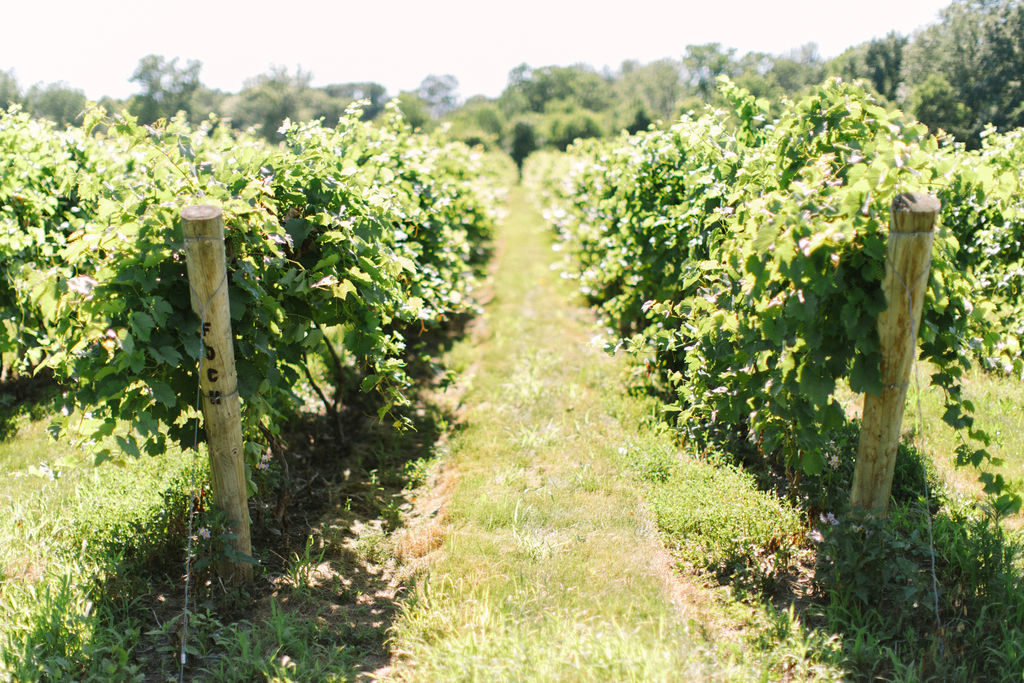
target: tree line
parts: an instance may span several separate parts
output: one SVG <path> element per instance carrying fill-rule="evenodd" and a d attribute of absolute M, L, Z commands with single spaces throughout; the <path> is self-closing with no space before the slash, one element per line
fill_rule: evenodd
<path fill-rule="evenodd" d="M 530 152 L 543 147 L 565 149 L 574 139 L 606 136 L 624 130 L 633 132 L 676 120 L 681 114 L 717 104 L 716 79 L 723 74 L 758 97 L 794 96 L 830 76 L 862 80 L 873 94 L 911 114 L 933 129 L 944 129 L 970 148 L 977 148 L 988 124 L 1002 130 L 1024 125 L 1024 3 L 1020 0 L 956 0 L 941 12 L 940 21 L 909 36 L 894 33 L 854 46 L 833 59 L 824 60 L 813 43 L 784 54 L 745 53 L 714 43 L 686 46 L 681 56 L 648 63 L 625 61 L 616 69 L 599 70 L 587 65 L 532 67 L 524 63 L 510 72 L 506 89 L 496 98 L 477 96 L 460 102 L 457 79 L 450 75 L 428 75 L 417 89 L 392 95 L 380 83 L 364 82 L 312 87 L 312 73 L 275 67 L 246 81 L 238 93 L 227 93 L 204 86 L 200 79 L 201 63 L 150 55 L 141 59 L 132 77 L 140 90 L 127 101 L 103 100 L 108 109 L 126 108 L 145 124 L 183 110 L 194 121 L 215 113 L 240 129 L 250 129 L 273 141 L 283 120 L 323 119 L 332 126 L 354 100 L 366 100 L 362 117 L 374 119 L 394 96 L 410 124 L 426 129 L 446 122 L 458 140 L 508 151 L 519 165 Z M 64 124 L 73 122 L 87 102 L 83 93 L 63 83 L 37 84 L 22 92 L 11 72 L 0 72 L 0 108 L 17 102 L 32 114 Z"/>
<path fill-rule="evenodd" d="M 371 82 L 334 84 L 323 87 L 312 87 L 312 74 L 299 68 L 293 73 L 283 67 L 276 66 L 245 81 L 239 93 L 229 93 L 207 87 L 200 79 L 201 63 L 193 59 L 184 63 L 158 55 L 147 55 L 140 60 L 130 80 L 138 86 L 138 92 L 126 100 L 104 97 L 98 103 L 110 111 L 128 110 L 143 125 L 183 112 L 194 122 L 215 114 L 240 129 L 250 129 L 270 140 L 281 139 L 278 130 L 285 119 L 298 120 L 322 119 L 334 126 L 352 102 L 362 100 L 366 102 L 362 115 L 364 119 L 377 118 L 391 98 L 382 84 Z M 62 82 L 34 85 L 23 92 L 11 71 L 0 72 L 0 109 L 16 104 L 35 116 L 52 120 L 60 126 L 79 121 L 87 102 L 86 94 Z M 409 121 L 418 127 L 427 123 L 432 111 L 429 104 L 412 92 L 398 95 Z M 439 77 L 428 77 L 423 83 L 427 90 Z"/>
<path fill-rule="evenodd" d="M 660 121 L 667 125 L 684 113 L 701 110 L 707 104 L 723 106 L 715 87 L 717 77 L 725 75 L 756 96 L 775 101 L 781 96 L 797 97 L 830 76 L 861 81 L 872 95 L 909 113 L 933 130 L 943 129 L 970 148 L 977 148 L 988 125 L 1004 130 L 1024 126 L 1024 3 L 1019 0 L 956 0 L 941 12 L 939 21 L 909 36 L 894 33 L 853 46 L 835 58 L 824 60 L 813 43 L 781 55 L 754 53 L 741 54 L 718 43 L 687 46 L 680 59 L 665 59 L 646 64 L 626 60 L 615 72 L 600 72 L 586 65 L 531 68 L 524 64 L 511 72 L 507 89 L 495 100 L 473 99 L 452 115 L 457 131 L 487 130 L 520 162 L 529 152 L 538 147 L 563 148 L 577 138 L 599 137 L 625 130 L 635 132 Z"/>

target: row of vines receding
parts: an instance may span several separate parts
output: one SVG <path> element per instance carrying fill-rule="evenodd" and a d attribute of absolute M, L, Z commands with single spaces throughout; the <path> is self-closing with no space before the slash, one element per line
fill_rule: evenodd
<path fill-rule="evenodd" d="M 285 142 L 277 146 L 231 130 L 214 119 L 195 126 L 177 119 L 143 127 L 127 116 L 108 120 L 102 112 L 87 113 L 84 126 L 60 131 L 15 109 L 0 113 L 0 344 L 5 379 L 51 371 L 63 390 L 63 407 L 51 431 L 93 445 L 98 459 L 161 453 L 172 443 L 190 449 L 196 439 L 196 368 L 200 353 L 199 321 L 191 309 L 179 214 L 189 204 L 211 203 L 222 206 L 227 227 L 228 275 L 247 462 L 257 466 L 268 442 L 308 400 L 299 387 L 313 385 L 330 410 L 340 410 L 342 396 L 370 393 L 381 417 L 404 421 L 395 408 L 409 402 L 408 364 L 420 335 L 479 308 L 476 300 L 497 208 L 500 182 L 480 154 L 459 143 L 412 131 L 395 109 L 375 124 L 364 123 L 356 106 L 336 125 L 284 123 Z"/>
<path fill-rule="evenodd" d="M 719 88 L 731 106 L 684 119 L 664 131 L 655 129 L 609 141 L 580 141 L 564 155 L 535 155 L 526 176 L 540 189 L 567 258 L 564 266 L 615 333 L 616 345 L 638 356 L 679 429 L 695 444 L 738 443 L 795 473 L 819 474 L 830 457 L 835 436 L 851 422 L 836 394 L 842 384 L 859 393 L 880 391 L 877 317 L 887 304 L 882 289 L 891 202 L 901 192 L 936 194 L 942 205 L 919 338 L 920 359 L 945 397 L 944 421 L 961 432 L 959 464 L 985 465 L 990 437 L 975 425 L 973 404 L 964 396 L 962 381 L 971 364 L 1020 377 L 1024 366 L 1021 349 L 1024 215 L 1024 135 L 988 133 L 981 151 L 969 152 L 897 111 L 888 110 L 856 85 L 831 80 L 798 100 L 773 107 L 722 78 Z M 997 475 L 980 475 L 998 510 L 1019 510 L 1018 486 Z"/>

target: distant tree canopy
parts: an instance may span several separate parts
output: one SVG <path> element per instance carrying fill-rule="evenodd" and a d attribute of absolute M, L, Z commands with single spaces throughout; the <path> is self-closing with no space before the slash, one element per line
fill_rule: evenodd
<path fill-rule="evenodd" d="M 736 50 L 731 48 L 724 50 L 718 42 L 709 44 L 687 46 L 682 61 L 686 83 L 703 101 L 710 101 L 714 93 L 717 78 L 721 75 L 733 77 L 737 76 L 739 66 L 734 57 Z"/>
<path fill-rule="evenodd" d="M 950 125 L 948 129 L 971 146 L 977 146 L 980 132 L 990 123 L 1003 130 L 1024 125 L 1024 4 L 1018 0 L 958 0 L 942 11 L 942 21 L 923 30 L 911 39 L 904 52 L 902 73 L 912 111 L 923 123 L 936 126 Z"/>
<path fill-rule="evenodd" d="M 507 87 L 495 102 L 497 108 L 491 113 L 492 121 L 504 120 L 509 122 L 498 137 L 498 144 L 508 151 L 519 166 L 527 154 L 543 146 L 564 149 L 576 139 L 601 136 L 609 132 L 617 119 L 624 119 L 633 115 L 632 108 L 645 106 L 639 91 L 644 90 L 641 83 L 631 84 L 637 92 L 624 95 L 615 91 L 613 76 L 600 74 L 588 65 L 554 66 L 535 68 L 523 64 L 510 71 Z M 474 106 L 479 112 L 483 104 L 479 101 Z"/>
<path fill-rule="evenodd" d="M 128 109 L 143 123 L 151 123 L 159 119 L 173 116 L 180 111 L 191 114 L 191 104 L 192 96 L 200 86 L 199 73 L 201 69 L 201 63 L 191 59 L 185 66 L 178 68 L 178 58 L 167 59 L 163 56 L 151 54 L 142 58 L 130 80 L 141 85 L 142 92 L 132 98 Z"/>
<path fill-rule="evenodd" d="M 608 106 L 612 99 L 610 79 L 600 76 L 591 66 L 579 65 L 567 67 L 551 66 L 534 69 L 523 63 L 509 73 L 509 83 L 499 102 L 506 114 L 528 111 L 539 113 L 545 112 L 552 102 L 569 103 L 576 107 L 593 111 L 600 111 Z"/>
<path fill-rule="evenodd" d="M 862 79 L 867 80 L 875 92 L 894 102 L 900 97 L 899 89 L 903 79 L 903 53 L 910 39 L 893 32 L 883 38 L 872 40 L 849 49 L 831 62 L 829 66 L 830 72 L 847 80 Z"/>
<path fill-rule="evenodd" d="M 483 96 L 477 96 L 472 98 L 446 118 L 451 127 L 451 133 L 456 137 L 472 145 L 480 145 L 491 148 L 497 147 L 505 134 L 507 123 L 504 115 L 497 103 Z"/>
<path fill-rule="evenodd" d="M 285 119 L 299 120 L 322 119 L 328 125 L 334 125 L 354 101 L 363 101 L 362 118 L 369 121 L 383 111 L 390 98 L 384 85 L 372 82 L 337 83 L 321 87 L 312 87 L 312 74 L 299 68 L 293 73 L 283 66 L 273 66 L 266 72 L 249 78 L 238 93 L 227 93 L 205 87 L 199 79 L 200 62 L 190 61 L 183 67 L 179 67 L 177 58 L 169 60 L 163 56 L 150 55 L 141 59 L 131 79 L 142 86 L 142 91 L 129 100 L 126 107 L 145 124 L 183 111 L 191 120 L 201 120 L 214 113 L 238 128 L 252 128 L 259 134 L 271 140 L 280 139 L 279 128 Z M 126 104 L 108 100 L 102 103 L 110 110 L 122 109 Z M 0 72 L 0 95 L 3 91 L 3 74 Z"/>
<path fill-rule="evenodd" d="M 429 128 L 433 121 L 430 112 L 430 105 L 425 101 L 415 92 L 406 91 L 399 94 L 397 98 L 399 109 L 411 127 L 423 129 Z"/>
<path fill-rule="evenodd" d="M 735 50 L 711 44 L 688 46 L 680 59 L 663 59 L 645 65 L 633 60 L 624 61 L 617 71 L 598 71 L 587 65 L 533 67 L 523 63 L 510 72 L 506 88 L 496 100 L 475 99 L 447 117 L 455 134 L 469 142 L 491 144 L 493 139 L 520 164 L 523 151 L 549 147 L 563 149 L 577 139 L 607 135 L 622 131 L 637 132 L 654 125 L 668 125 L 682 113 L 717 102 L 716 79 L 721 75 L 732 77 L 759 96 L 776 96 L 795 92 L 821 80 L 824 74 L 824 65 L 813 45 L 805 46 L 784 57 L 754 54 L 738 58 Z M 495 135 L 481 135 L 482 125 L 472 125 L 472 118 L 485 111 L 495 120 L 494 111 L 484 106 L 488 101 L 495 105 L 505 126 Z"/>
<path fill-rule="evenodd" d="M 663 120 L 671 120 L 676 114 L 678 105 L 685 91 L 681 75 L 681 64 L 669 59 L 664 59 L 645 65 L 632 60 L 621 64 L 619 76 L 613 83 L 613 92 L 620 105 L 635 121 L 636 113 L 642 111 L 645 117 L 651 116 Z"/>
<path fill-rule="evenodd" d="M 678 59 L 665 59 L 646 64 L 626 60 L 617 71 L 599 73 L 587 65 L 532 67 L 524 63 L 511 71 L 505 91 L 495 101 L 508 123 L 497 142 L 517 158 L 527 146 L 560 148 L 577 138 L 626 131 L 634 132 L 652 125 L 666 125 L 685 112 L 717 104 L 716 79 L 723 74 L 760 97 L 794 96 L 828 76 L 862 80 L 882 98 L 918 118 L 934 130 L 944 129 L 969 147 L 978 147 L 981 133 L 989 123 L 1001 130 L 1024 126 L 1024 3 L 1019 0 L 955 0 L 941 13 L 941 21 L 907 37 L 894 33 L 852 47 L 834 59 L 823 60 L 814 44 L 804 45 L 783 56 L 752 52 L 738 57 L 735 50 L 716 43 L 687 46 Z"/>
<path fill-rule="evenodd" d="M 87 100 L 83 92 L 73 88 L 62 82 L 48 84 L 36 83 L 23 94 L 12 71 L 0 71 L 0 109 L 6 109 L 13 105 L 21 105 L 23 109 L 35 117 L 48 119 L 62 127 L 76 122 L 86 107 Z"/>
<path fill-rule="evenodd" d="M 25 95 L 25 108 L 35 116 L 50 119 L 62 127 L 80 122 L 81 116 L 87 105 L 87 98 L 81 90 L 70 88 L 66 83 L 58 82 L 44 86 L 40 84 L 32 86 Z"/>
<path fill-rule="evenodd" d="M 911 90 L 908 102 L 908 109 L 913 112 L 918 119 L 926 123 L 932 128 L 946 130 L 959 139 L 971 141 L 973 147 L 977 139 L 973 134 L 973 115 L 969 107 L 960 100 L 958 92 L 941 73 L 931 73 Z"/>
<path fill-rule="evenodd" d="M 537 131 L 533 123 L 527 116 L 514 122 L 511 129 L 509 151 L 521 174 L 524 160 L 533 152 L 539 148 Z"/>
<path fill-rule="evenodd" d="M 12 71 L 0 71 L 0 109 L 6 109 L 13 105 L 21 102 L 20 90 L 15 77 Z"/>
<path fill-rule="evenodd" d="M 430 75 L 425 78 L 415 93 L 421 101 L 425 103 L 432 117 L 438 118 L 455 110 L 458 105 L 458 81 L 455 76 L 448 74 L 444 75 Z"/>
<path fill-rule="evenodd" d="M 743 53 L 717 43 L 686 46 L 678 56 L 644 64 L 629 59 L 616 70 L 597 70 L 585 64 L 534 67 L 524 63 L 511 70 L 504 91 L 496 98 L 472 97 L 460 105 L 459 83 L 453 74 L 427 75 L 416 89 L 393 96 L 378 82 L 355 82 L 312 87 L 312 73 L 275 67 L 246 81 L 240 92 L 232 94 L 206 88 L 199 79 L 201 63 L 148 55 L 140 60 L 131 78 L 141 90 L 127 102 L 128 109 L 146 123 L 183 111 L 194 121 L 215 113 L 238 127 L 252 127 L 268 139 L 276 139 L 283 119 L 321 119 L 332 126 L 354 100 L 364 101 L 363 119 L 378 117 L 392 97 L 413 126 L 428 130 L 442 120 L 456 137 L 472 144 L 507 151 L 520 164 L 527 153 L 543 147 L 564 148 L 577 139 L 668 125 L 684 113 L 719 104 L 715 80 L 724 74 L 760 98 L 794 96 L 828 76 L 862 80 L 883 99 L 898 106 L 934 129 L 944 129 L 971 148 L 980 145 L 980 134 L 990 123 L 1001 130 L 1024 125 L 1024 2 L 1020 0 L 952 0 L 938 22 L 908 37 L 893 33 L 852 47 L 834 59 L 823 60 L 812 43 L 782 55 Z M 35 85 L 23 92 L 11 71 L 0 71 L 0 108 L 18 103 L 35 115 L 64 124 L 73 121 L 85 106 L 84 94 L 61 83 Z M 105 99 L 108 109 L 120 109 L 127 104 Z"/>
<path fill-rule="evenodd" d="M 299 69 L 292 75 L 286 67 L 274 66 L 267 72 L 246 81 L 241 92 L 226 103 L 225 108 L 233 123 L 242 128 L 253 128 L 266 139 L 280 139 L 279 128 L 286 119 L 299 120 L 313 117 L 307 106 L 311 99 L 310 95 L 312 75 Z"/>
<path fill-rule="evenodd" d="M 389 99 L 386 88 L 382 84 L 371 82 L 360 82 L 329 85 L 321 89 L 328 97 L 343 103 L 345 107 L 357 100 L 367 101 L 368 103 L 363 109 L 361 117 L 365 120 L 372 120 L 383 111 Z"/>

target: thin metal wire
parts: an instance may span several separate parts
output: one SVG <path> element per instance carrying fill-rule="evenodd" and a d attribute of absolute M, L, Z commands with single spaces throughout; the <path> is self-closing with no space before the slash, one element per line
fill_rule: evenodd
<path fill-rule="evenodd" d="M 190 487 L 193 493 L 189 506 L 185 564 L 185 584 L 178 683 L 184 683 L 184 669 L 187 662 L 187 650 L 189 615 L 189 608 L 192 556 L 193 530 L 197 504 L 200 497 L 196 493 L 199 428 L 199 419 L 197 415 L 195 424 Z M 201 351 L 207 310 L 226 283 L 228 274 L 225 272 L 219 284 L 206 302 L 201 302 L 195 289 L 189 284 L 193 300 L 199 303 L 200 311 L 200 349 L 197 374 L 197 386 L 195 403 L 197 411 L 202 412 L 202 397 L 201 380 L 205 354 Z"/>
<path fill-rule="evenodd" d="M 222 401 L 239 395 L 239 391 L 237 387 L 236 389 L 230 392 L 224 393 L 213 391 L 206 395 L 207 400 L 214 405 L 218 404 Z"/>

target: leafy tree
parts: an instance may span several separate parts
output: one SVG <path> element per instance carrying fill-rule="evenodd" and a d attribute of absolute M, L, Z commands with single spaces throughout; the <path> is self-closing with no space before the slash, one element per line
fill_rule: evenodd
<path fill-rule="evenodd" d="M 899 96 L 899 87 L 902 81 L 903 54 L 910 40 L 906 37 L 891 31 L 887 36 L 850 48 L 830 63 L 827 68 L 829 72 L 846 80 L 865 79 L 870 83 L 874 91 L 894 103 Z"/>
<path fill-rule="evenodd" d="M 715 91 L 717 77 L 721 75 L 727 75 L 731 77 L 737 75 L 736 63 L 734 59 L 735 49 L 731 48 L 723 49 L 720 43 L 707 43 L 709 44 L 687 46 L 683 61 L 687 81 L 704 101 L 710 101 Z"/>
<path fill-rule="evenodd" d="M 169 60 L 162 56 L 152 54 L 142 58 L 130 80 L 140 85 L 143 91 L 132 99 L 129 109 L 143 123 L 151 123 L 160 118 L 168 118 L 181 111 L 191 114 L 191 98 L 201 84 L 199 78 L 201 63 L 192 59 L 183 67 L 179 69 L 177 57 Z"/>
<path fill-rule="evenodd" d="M 364 107 L 361 120 L 371 120 L 375 118 L 384 110 L 389 98 L 385 87 L 379 83 L 371 82 L 353 82 L 355 83 L 332 84 L 322 89 L 331 98 L 343 101 L 346 106 L 355 100 L 366 100 L 370 103 Z"/>
<path fill-rule="evenodd" d="M 397 98 L 399 109 L 409 124 L 412 128 L 428 129 L 433 120 L 430 114 L 429 105 L 414 92 L 406 91 L 399 94 Z"/>
<path fill-rule="evenodd" d="M 454 75 L 447 74 L 445 75 L 429 75 L 421 83 L 416 92 L 417 96 L 427 105 L 432 117 L 439 118 L 453 111 L 458 105 L 458 81 Z"/>
<path fill-rule="evenodd" d="M 778 81 L 777 75 L 773 71 L 778 57 L 765 53 L 753 52 L 745 55 L 737 61 L 736 68 L 738 72 L 733 78 L 734 82 L 742 88 L 747 90 L 756 97 L 774 99 L 780 98 L 787 93 Z"/>
<path fill-rule="evenodd" d="M 1003 130 L 1024 125 L 1024 4 L 1017 0 L 957 0 L 941 12 L 942 20 L 915 35 L 904 54 L 903 77 L 911 92 L 927 87 L 932 90 L 942 82 L 928 79 L 934 74 L 940 75 L 952 90 L 948 102 L 959 102 L 967 108 L 969 119 L 963 127 L 962 137 L 969 147 L 980 146 L 979 133 L 990 123 Z M 941 126 L 943 121 L 960 119 L 960 111 L 939 112 L 932 106 L 913 113 L 923 122 L 932 126 Z M 914 101 L 919 104 L 928 101 L 934 105 L 938 100 L 921 96 Z"/>
<path fill-rule="evenodd" d="M 581 139 L 602 137 L 604 132 L 595 115 L 587 110 L 574 110 L 564 114 L 556 114 L 549 117 L 549 123 L 550 129 L 548 137 L 548 142 L 558 149 L 563 151 L 577 139 Z"/>
<path fill-rule="evenodd" d="M 488 147 L 496 147 L 502 142 L 505 125 L 505 118 L 497 104 L 482 96 L 476 96 L 446 118 L 451 125 L 451 134 L 454 138 L 462 141 L 472 146 L 481 145 Z"/>
<path fill-rule="evenodd" d="M 820 57 L 816 44 L 809 43 L 784 55 L 772 55 L 756 52 L 747 54 L 728 65 L 719 64 L 718 70 L 732 78 L 735 83 L 757 97 L 777 99 L 785 95 L 795 96 L 808 87 L 820 83 L 825 75 L 824 63 Z M 717 92 L 712 92 L 711 99 L 718 107 L 730 104 L 720 98 Z M 703 93 L 704 85 L 698 92 Z M 714 72 L 709 68 L 708 73 Z"/>
<path fill-rule="evenodd" d="M 189 107 L 190 117 L 196 121 L 208 118 L 211 114 L 224 115 L 225 109 L 225 104 L 229 96 L 222 91 L 201 86 L 194 91 Z"/>
<path fill-rule="evenodd" d="M 620 74 L 614 85 L 614 92 L 621 101 L 631 102 L 628 110 L 634 114 L 642 110 L 645 116 L 651 115 L 666 121 L 672 118 L 684 93 L 680 63 L 670 59 L 664 59 L 644 65 L 632 61 L 624 62 L 620 68 Z"/>
<path fill-rule="evenodd" d="M 313 74 L 297 69 L 293 76 L 284 66 L 274 66 L 267 72 L 246 81 L 243 89 L 227 108 L 234 123 L 241 128 L 254 127 L 260 135 L 269 140 L 282 139 L 278 130 L 285 119 L 302 120 L 310 110 L 302 105 L 308 104 L 308 95 Z"/>
<path fill-rule="evenodd" d="M 500 99 L 506 115 L 529 112 L 542 113 L 549 110 L 552 102 L 570 102 L 578 107 L 594 111 L 600 111 L 608 107 L 613 100 L 610 82 L 587 65 L 576 65 L 568 67 L 550 66 L 534 69 L 523 63 L 510 73 L 508 86 Z"/>
<path fill-rule="evenodd" d="M 653 122 L 647 112 L 643 105 L 639 105 L 639 107 L 635 109 L 632 121 L 629 124 L 626 128 L 627 132 L 631 134 L 635 134 L 644 130 L 648 129 Z"/>
<path fill-rule="evenodd" d="M 0 71 L 0 109 L 6 109 L 10 106 L 21 102 L 21 94 L 15 77 L 13 71 Z"/>
<path fill-rule="evenodd" d="M 128 103 L 124 100 L 117 99 L 107 96 L 102 96 L 96 104 L 110 114 L 123 111 L 127 109 Z"/>
<path fill-rule="evenodd" d="M 521 178 L 523 162 L 531 153 L 540 147 L 536 125 L 529 118 L 521 118 L 513 123 L 510 138 L 509 153 L 519 170 Z"/>
<path fill-rule="evenodd" d="M 486 98 L 481 96 L 476 96 L 468 101 L 464 109 L 471 114 L 474 120 L 483 130 L 496 135 L 501 135 L 505 125 L 505 121 L 500 109 Z"/>
<path fill-rule="evenodd" d="M 43 86 L 41 84 L 32 86 L 26 94 L 25 99 L 26 109 L 35 117 L 50 119 L 62 127 L 75 123 L 79 119 L 87 104 L 87 98 L 81 90 L 70 88 L 66 83 L 58 82 Z"/>
<path fill-rule="evenodd" d="M 332 127 L 337 125 L 340 119 L 345 113 L 346 108 L 351 104 L 352 100 L 333 97 L 322 88 L 310 88 L 303 92 L 299 101 L 299 116 L 303 120 L 321 120 L 328 126 Z"/>
<path fill-rule="evenodd" d="M 935 129 L 942 129 L 954 135 L 957 139 L 964 140 L 970 139 L 972 132 L 972 113 L 966 104 L 960 101 L 958 93 L 942 74 L 932 72 L 924 82 L 916 86 L 910 94 L 909 103 L 910 109 L 918 119 Z"/>
<path fill-rule="evenodd" d="M 775 58 L 768 75 L 781 89 L 785 94 L 795 94 L 807 87 L 821 82 L 825 75 L 823 63 L 818 52 L 817 44 L 809 43 L 791 52 L 787 56 Z"/>

